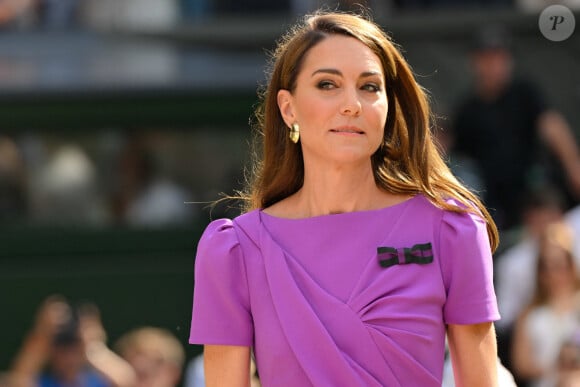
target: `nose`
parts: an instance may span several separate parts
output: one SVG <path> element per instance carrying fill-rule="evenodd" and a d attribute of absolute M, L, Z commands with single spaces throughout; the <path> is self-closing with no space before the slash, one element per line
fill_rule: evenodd
<path fill-rule="evenodd" d="M 360 115 L 362 108 L 357 91 L 358 90 L 353 90 L 355 91 L 345 92 L 345 96 L 341 110 L 341 114 L 346 115 L 356 116 Z"/>

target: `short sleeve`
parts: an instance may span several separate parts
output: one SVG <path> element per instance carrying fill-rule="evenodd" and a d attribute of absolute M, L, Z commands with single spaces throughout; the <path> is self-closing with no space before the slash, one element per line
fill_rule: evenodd
<path fill-rule="evenodd" d="M 499 315 L 496 297 L 493 285 L 493 270 L 492 255 L 485 222 L 482 218 L 475 214 L 446 211 L 443 216 L 440 232 L 440 256 L 447 297 L 444 309 L 444 318 L 446 323 L 457 324 L 472 324 L 498 320 Z"/>
<path fill-rule="evenodd" d="M 250 310 L 246 271 L 241 248 L 232 221 L 228 219 L 218 219 L 208 225 L 201 238 L 198 245 L 195 263 L 195 277 L 193 301 L 192 319 L 189 342 L 193 344 L 206 344 L 251 346 L 253 341 L 253 324 Z"/>

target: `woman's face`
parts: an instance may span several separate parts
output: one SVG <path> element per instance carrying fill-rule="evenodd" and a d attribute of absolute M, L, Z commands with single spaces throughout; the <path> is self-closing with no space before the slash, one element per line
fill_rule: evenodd
<path fill-rule="evenodd" d="M 539 272 L 540 279 L 550 292 L 563 288 L 568 288 L 574 284 L 575 280 L 575 274 L 568 255 L 564 249 L 557 245 L 549 243 L 546 243 L 542 248 L 542 256 L 540 257 Z"/>
<path fill-rule="evenodd" d="M 385 77 L 380 59 L 365 45 L 356 39 L 339 35 L 331 35 L 310 49 L 306 55 L 293 93 L 281 89 L 278 94 L 278 104 L 285 123 L 289 126 L 296 122 L 299 126 L 303 153 L 305 162 L 340 164 L 349 163 L 370 163 L 370 157 L 382 143 L 388 108 L 385 86 Z"/>

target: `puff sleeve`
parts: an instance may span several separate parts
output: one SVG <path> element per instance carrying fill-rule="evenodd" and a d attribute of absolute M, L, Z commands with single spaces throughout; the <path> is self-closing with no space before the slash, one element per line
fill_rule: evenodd
<path fill-rule="evenodd" d="M 440 231 L 440 251 L 442 270 L 447 296 L 444 308 L 444 318 L 446 323 L 457 324 L 472 324 L 498 320 L 499 314 L 493 283 L 493 269 L 492 256 L 485 221 L 477 215 L 469 213 L 457 213 L 446 210 L 442 219 Z"/>
<path fill-rule="evenodd" d="M 232 221 L 228 219 L 218 219 L 208 225 L 201 238 L 198 245 L 195 263 L 194 290 L 191 328 L 189 342 L 193 344 L 207 344 L 251 346 L 253 341 L 253 325 L 250 308 L 246 271 L 241 247 L 236 234 Z"/>

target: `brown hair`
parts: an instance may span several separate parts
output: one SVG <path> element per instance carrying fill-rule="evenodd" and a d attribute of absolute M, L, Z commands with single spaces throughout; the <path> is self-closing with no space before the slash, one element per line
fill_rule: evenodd
<path fill-rule="evenodd" d="M 539 243 L 539 250 L 536 263 L 536 268 L 535 291 L 531 305 L 533 307 L 545 304 L 548 300 L 549 296 L 547 290 L 541 281 L 540 274 L 544 269 L 543 266 L 545 263 L 545 248 L 548 246 L 555 246 L 561 248 L 565 253 L 570 272 L 575 275 L 575 288 L 580 291 L 580 277 L 577 273 L 576 264 L 573 251 L 574 240 L 572 228 L 563 222 L 557 222 L 548 224 L 540 236 Z"/>
<path fill-rule="evenodd" d="M 498 244 L 498 234 L 496 226 L 480 200 L 456 179 L 447 167 L 433 141 L 430 126 L 432 117 L 426 92 L 418 85 L 410 68 L 394 42 L 370 18 L 352 14 L 332 12 L 318 12 L 306 17 L 292 28 L 279 42 L 272 56 L 269 81 L 261 96 L 261 103 L 256 111 L 257 143 L 261 148 L 254 164 L 248 192 L 243 196 L 246 200 L 246 209 L 265 208 L 297 192 L 303 184 L 304 170 L 301 147 L 291 142 L 288 137 L 288 131 L 280 113 L 277 102 L 278 90 L 285 89 L 294 92 L 296 81 L 306 54 L 314 46 L 330 35 L 337 34 L 355 38 L 371 49 L 381 61 L 384 70 L 388 104 L 388 111 L 384 133 L 384 141 L 372 157 L 372 164 L 375 181 L 378 187 L 388 192 L 396 194 L 423 194 L 434 204 L 441 208 L 457 212 L 467 211 L 481 213 L 486 221 L 491 246 L 494 251 Z M 465 207 L 459 207 L 447 202 L 450 197 L 460 202 Z"/>

